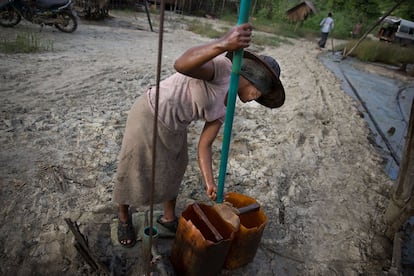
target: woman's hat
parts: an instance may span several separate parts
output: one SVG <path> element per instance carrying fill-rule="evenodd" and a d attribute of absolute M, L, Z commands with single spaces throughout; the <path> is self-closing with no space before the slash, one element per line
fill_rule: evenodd
<path fill-rule="evenodd" d="M 271 108 L 276 108 L 282 106 L 285 100 L 285 95 L 284 88 L 279 78 L 280 74 L 280 67 L 276 60 L 269 56 L 258 56 L 249 51 L 244 50 L 242 64 L 240 74 L 242 76 L 254 85 L 262 94 L 256 101 L 265 106 Z M 233 56 L 233 52 L 228 52 L 226 56 L 231 60 Z"/>

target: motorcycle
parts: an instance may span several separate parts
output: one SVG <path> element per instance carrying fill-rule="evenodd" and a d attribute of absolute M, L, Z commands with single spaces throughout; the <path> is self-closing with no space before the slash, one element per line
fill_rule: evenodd
<path fill-rule="evenodd" d="M 0 0 L 0 26 L 7 27 L 12 27 L 16 25 L 21 21 L 22 17 L 32 23 L 41 25 L 43 27 L 44 25 L 53 26 L 59 30 L 66 33 L 73 33 L 77 28 L 78 23 L 77 20 L 76 13 L 72 8 L 72 0 L 36 0 L 29 2 L 21 0 Z"/>

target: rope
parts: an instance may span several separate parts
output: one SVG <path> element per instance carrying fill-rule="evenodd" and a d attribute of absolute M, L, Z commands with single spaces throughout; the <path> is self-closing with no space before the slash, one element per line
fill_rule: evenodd
<path fill-rule="evenodd" d="M 165 9 L 164 0 L 161 0 L 160 7 L 160 23 L 159 30 L 158 53 L 157 61 L 156 84 L 156 93 L 154 113 L 153 132 L 153 138 L 152 161 L 152 183 L 151 187 L 150 208 L 149 248 L 146 259 L 148 260 L 147 269 L 147 275 L 151 275 L 151 254 L 153 230 L 154 194 L 155 188 L 156 152 L 157 131 L 158 123 L 158 116 L 159 94 L 159 87 L 161 71 L 162 48 L 163 44 L 164 13 Z"/>

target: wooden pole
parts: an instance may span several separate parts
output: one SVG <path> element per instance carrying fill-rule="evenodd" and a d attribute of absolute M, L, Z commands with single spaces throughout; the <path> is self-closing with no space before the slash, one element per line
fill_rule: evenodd
<path fill-rule="evenodd" d="M 403 158 L 400 167 L 397 181 L 393 187 L 392 194 L 389 204 L 385 213 L 384 218 L 387 224 L 386 236 L 392 239 L 398 230 L 414 213 L 414 154 L 414 101 L 413 99 L 411 110 L 410 120 L 407 132 Z"/>
<path fill-rule="evenodd" d="M 144 2 L 145 10 L 149 24 L 151 32 L 153 32 L 153 29 L 150 17 L 149 9 L 148 0 L 145 0 Z"/>
<path fill-rule="evenodd" d="M 161 71 L 162 59 L 163 37 L 164 29 L 165 7 L 165 0 L 160 0 L 160 20 L 158 42 L 157 68 L 156 75 L 156 92 L 154 112 L 153 131 L 152 159 L 151 178 L 150 201 L 150 210 L 149 233 L 149 248 L 146 260 L 148 260 L 147 267 L 147 275 L 151 275 L 152 264 L 151 259 L 151 249 L 153 245 L 153 222 L 154 206 L 155 188 L 156 166 L 157 145 L 158 129 L 158 125 L 159 99 L 160 87 Z"/>
<path fill-rule="evenodd" d="M 380 18 L 369 30 L 364 33 L 364 34 L 357 42 L 348 52 L 343 55 L 342 59 L 345 59 L 352 51 L 358 47 L 360 43 L 364 40 L 371 31 L 378 25 L 389 15 L 401 4 L 406 0 L 400 0 L 394 7 Z"/>

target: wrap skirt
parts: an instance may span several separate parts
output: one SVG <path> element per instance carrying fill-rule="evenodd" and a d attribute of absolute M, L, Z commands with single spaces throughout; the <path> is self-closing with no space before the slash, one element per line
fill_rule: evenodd
<path fill-rule="evenodd" d="M 156 148 L 155 177 L 154 183 L 152 178 L 153 156 L 153 143 L 154 115 L 148 101 L 147 94 L 143 94 L 134 103 L 128 115 L 120 153 L 113 194 L 113 201 L 120 204 L 132 205 L 136 207 L 151 205 L 151 189 L 154 184 L 154 189 L 153 205 L 171 200 L 177 197 L 179 190 L 188 162 L 187 129 L 174 131 L 169 129 L 159 120 L 157 124 Z"/>

